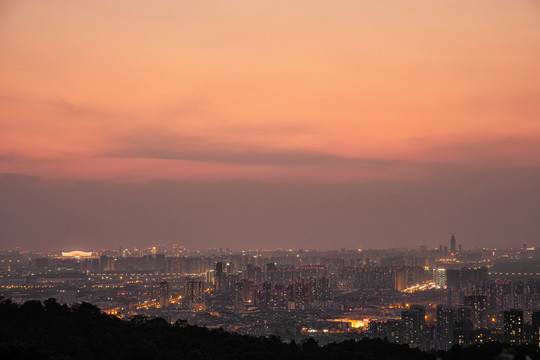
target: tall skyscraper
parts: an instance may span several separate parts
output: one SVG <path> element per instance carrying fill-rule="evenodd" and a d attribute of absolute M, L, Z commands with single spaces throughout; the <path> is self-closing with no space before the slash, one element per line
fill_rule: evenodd
<path fill-rule="evenodd" d="M 456 253 L 456 242 L 455 235 L 453 234 L 451 235 L 450 244 L 450 252 L 454 254 Z"/>
<path fill-rule="evenodd" d="M 504 332 L 505 342 L 512 345 L 520 345 L 523 340 L 523 324 L 524 326 L 523 311 L 521 310 L 510 310 L 508 311 L 504 311 Z"/>
<path fill-rule="evenodd" d="M 159 304 L 161 308 L 169 306 L 169 285 L 167 281 L 161 281 L 159 287 Z"/>

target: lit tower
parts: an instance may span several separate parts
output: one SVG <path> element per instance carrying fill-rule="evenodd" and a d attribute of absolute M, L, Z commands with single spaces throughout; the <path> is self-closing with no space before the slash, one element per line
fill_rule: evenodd
<path fill-rule="evenodd" d="M 456 253 L 456 241 L 455 236 L 452 232 L 450 242 L 450 252 L 454 254 Z"/>

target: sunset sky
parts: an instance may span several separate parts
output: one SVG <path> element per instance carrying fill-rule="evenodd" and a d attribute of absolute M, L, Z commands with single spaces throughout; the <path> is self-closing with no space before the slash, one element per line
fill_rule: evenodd
<path fill-rule="evenodd" d="M 176 243 L 191 247 L 269 248 L 282 247 L 330 248 L 439 246 L 453 231 L 464 247 L 540 245 L 540 2 L 533 0 L 503 0 L 273 1 L 233 0 L 228 1 L 138 0 L 50 1 L 0 0 L 0 175 L 0 238 L 0 249 L 16 246 L 46 249 L 82 249 Z"/>

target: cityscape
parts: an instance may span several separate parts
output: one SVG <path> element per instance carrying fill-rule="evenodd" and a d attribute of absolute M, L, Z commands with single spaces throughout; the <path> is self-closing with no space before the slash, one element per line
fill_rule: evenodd
<path fill-rule="evenodd" d="M 138 316 L 166 319 L 170 323 L 185 319 L 189 324 L 255 336 L 278 336 L 287 341 L 303 341 L 311 337 L 323 344 L 351 339 L 378 338 L 427 350 L 450 350 L 453 345 L 470 346 L 496 341 L 515 345 L 540 343 L 540 248 L 523 246 L 516 249 L 465 249 L 452 234 L 448 242 L 433 249 L 422 246 L 416 249 L 345 249 L 330 251 L 299 249 L 249 250 L 237 251 L 222 248 L 196 252 L 177 245 L 170 247 L 160 245 L 145 249 L 127 249 L 88 251 L 67 251 L 59 253 L 34 253 L 17 249 L 1 252 L 0 296 L 19 302 L 53 299 L 68 304 L 87 302 L 97 305 L 108 314 L 128 319 Z"/>
<path fill-rule="evenodd" d="M 21 360 L 530 360 L 540 358 L 540 0 L 335 0 L 155 0 L 73 1 L 0 0 L 0 359 Z"/>

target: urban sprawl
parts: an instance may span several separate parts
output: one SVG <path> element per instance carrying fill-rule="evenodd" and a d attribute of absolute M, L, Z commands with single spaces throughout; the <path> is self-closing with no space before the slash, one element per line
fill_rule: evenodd
<path fill-rule="evenodd" d="M 91 302 L 110 314 L 125 318 L 160 317 L 172 322 L 182 319 L 191 324 L 258 336 L 278 336 L 285 340 L 313 338 L 321 343 L 368 337 L 408 344 L 425 350 L 451 348 L 455 343 L 464 346 L 496 341 L 514 344 L 540 344 L 540 248 L 523 246 L 512 249 L 463 249 L 452 235 L 449 245 L 431 249 L 424 245 L 414 249 L 343 249 L 334 251 L 286 249 L 233 251 L 228 249 L 188 250 L 181 246 L 90 251 L 67 251 L 59 253 L 36 253 L 19 249 L 0 252 L 0 296 L 19 302 L 54 298 L 63 303 Z"/>

